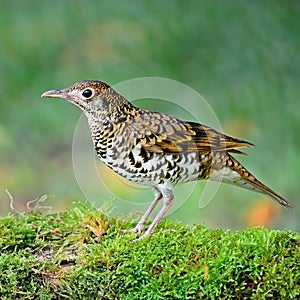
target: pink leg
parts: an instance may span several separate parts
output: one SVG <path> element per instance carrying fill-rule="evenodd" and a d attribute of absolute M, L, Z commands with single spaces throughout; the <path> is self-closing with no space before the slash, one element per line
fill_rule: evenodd
<path fill-rule="evenodd" d="M 144 235 L 143 235 L 138 239 L 142 239 L 146 237 L 151 236 L 154 230 L 157 226 L 160 221 L 168 210 L 172 205 L 174 201 L 174 196 L 172 191 L 168 191 L 164 196 L 163 201 L 164 199 L 164 204 L 162 208 L 156 216 L 151 224 L 148 228 Z"/>
<path fill-rule="evenodd" d="M 162 194 L 155 188 L 153 189 L 155 198 L 148 208 L 145 213 L 140 220 L 137 225 L 133 228 L 129 230 L 123 230 L 121 231 L 125 233 L 128 232 L 136 232 L 139 234 L 148 227 L 146 226 L 145 225 L 145 224 L 151 213 L 158 203 L 162 198 Z"/>

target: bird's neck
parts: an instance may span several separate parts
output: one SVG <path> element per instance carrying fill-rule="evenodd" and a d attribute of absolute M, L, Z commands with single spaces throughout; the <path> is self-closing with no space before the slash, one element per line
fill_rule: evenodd
<path fill-rule="evenodd" d="M 109 109 L 108 110 L 92 111 L 85 111 L 89 124 L 98 124 L 99 128 L 106 127 L 108 123 L 113 124 L 119 124 L 136 115 L 136 113 L 137 109 L 131 103 L 127 102 L 120 106 L 111 105 Z"/>

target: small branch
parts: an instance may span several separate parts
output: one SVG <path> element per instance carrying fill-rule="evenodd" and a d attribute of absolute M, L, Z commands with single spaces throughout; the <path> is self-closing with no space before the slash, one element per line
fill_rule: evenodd
<path fill-rule="evenodd" d="M 52 209 L 52 207 L 50 206 L 44 206 L 39 204 L 44 202 L 48 199 L 48 195 L 44 195 L 39 198 L 37 198 L 33 200 L 27 202 L 26 205 L 28 212 L 32 213 L 37 211 L 40 210 L 48 210 L 49 213 Z"/>
<path fill-rule="evenodd" d="M 10 210 L 13 212 L 15 212 L 15 209 L 13 205 L 14 201 L 14 198 L 13 197 L 7 188 L 6 187 L 5 191 L 8 196 L 10 200 Z"/>

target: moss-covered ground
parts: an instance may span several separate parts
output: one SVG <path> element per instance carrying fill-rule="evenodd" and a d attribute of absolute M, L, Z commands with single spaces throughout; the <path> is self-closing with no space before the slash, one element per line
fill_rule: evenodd
<path fill-rule="evenodd" d="M 133 226 L 132 220 L 125 218 L 114 219 L 102 210 L 77 204 L 77 207 L 64 213 L 45 215 L 37 212 L 27 213 L 11 213 L 0 219 L 0 299 L 7 299 L 300 299 L 300 235 L 295 232 L 272 230 L 257 228 L 248 229 L 238 232 L 230 232 L 222 230 L 210 230 L 202 226 L 190 228 L 179 223 L 166 221 L 162 222 L 151 238 L 132 242 L 136 236 L 132 234 L 122 234 L 121 229 Z"/>

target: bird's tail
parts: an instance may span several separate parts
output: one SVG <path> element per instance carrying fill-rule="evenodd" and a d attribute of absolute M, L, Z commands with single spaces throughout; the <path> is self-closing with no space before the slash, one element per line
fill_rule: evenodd
<path fill-rule="evenodd" d="M 212 171 L 210 179 L 215 180 L 215 176 L 214 172 L 221 173 L 223 183 L 224 182 L 238 186 L 246 189 L 255 191 L 259 193 L 265 194 L 272 198 L 285 207 L 293 207 L 290 203 L 282 197 L 276 193 L 270 188 L 265 185 L 256 178 L 244 167 L 233 157 L 227 153 L 228 156 L 226 162 L 226 167 L 220 170 L 216 171 Z M 217 177 L 216 180 L 220 180 Z"/>

